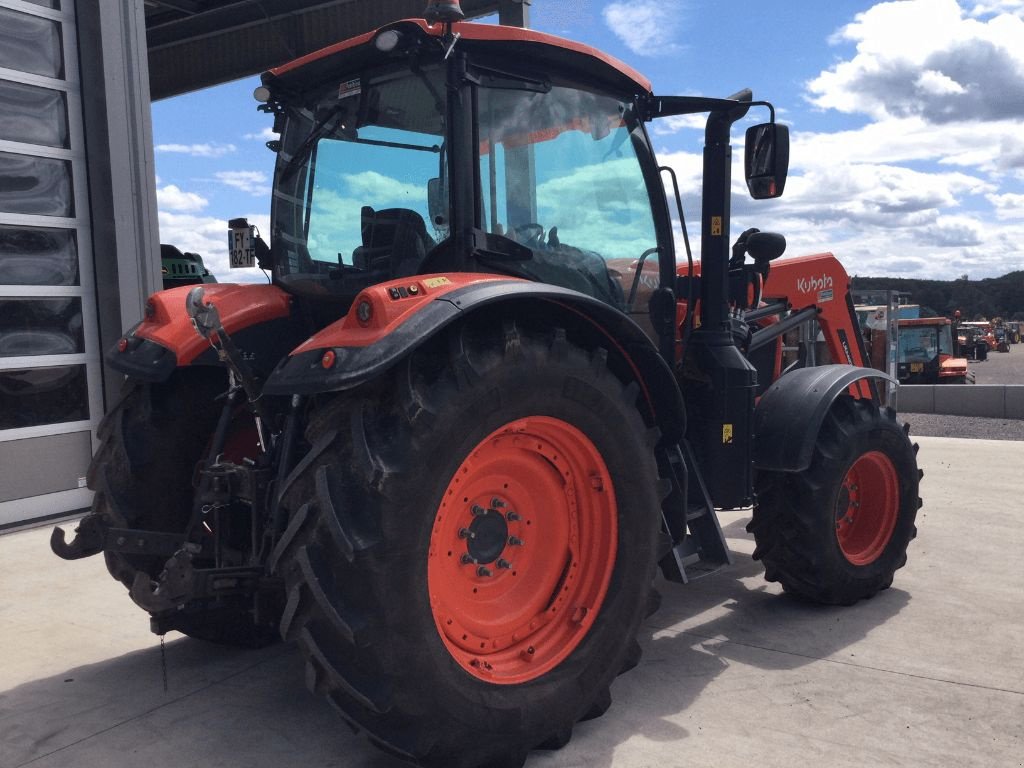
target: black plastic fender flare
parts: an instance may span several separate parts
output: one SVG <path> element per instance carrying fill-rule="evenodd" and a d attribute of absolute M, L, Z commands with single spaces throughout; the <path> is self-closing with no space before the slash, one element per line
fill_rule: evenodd
<path fill-rule="evenodd" d="M 802 472 L 810 466 L 817 437 L 823 422 L 834 401 L 853 384 L 863 379 L 881 379 L 895 383 L 894 379 L 882 371 L 843 364 L 837 364 L 796 369 L 779 378 L 760 398 L 754 414 L 754 436 L 753 463 L 756 470 L 784 472 Z"/>
<path fill-rule="evenodd" d="M 510 280 L 470 285 L 437 298 L 418 311 L 387 336 L 368 346 L 326 346 L 290 356 L 281 362 L 266 381 L 264 392 L 270 395 L 307 395 L 346 390 L 361 385 L 388 370 L 445 328 L 487 307 L 540 300 L 559 306 L 566 315 L 586 322 L 609 340 L 609 345 L 623 355 L 636 371 L 653 414 L 654 423 L 661 429 L 663 439 L 677 441 L 685 431 L 685 412 L 681 393 L 671 371 L 646 333 L 624 313 L 601 301 L 576 291 L 548 284 Z M 320 363 L 326 349 L 333 349 L 336 361 L 328 370 Z"/>

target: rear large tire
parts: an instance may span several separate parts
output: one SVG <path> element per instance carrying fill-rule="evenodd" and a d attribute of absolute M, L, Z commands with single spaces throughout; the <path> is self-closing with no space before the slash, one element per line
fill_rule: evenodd
<path fill-rule="evenodd" d="M 207 450 L 222 406 L 214 399 L 226 390 L 227 380 L 224 370 L 208 368 L 177 370 L 167 382 L 153 384 L 130 379 L 125 384 L 119 401 L 103 420 L 99 432 L 101 443 L 88 472 L 88 486 L 95 491 L 92 512 L 112 527 L 179 533 L 184 531 L 190 519 L 194 491 L 193 482 L 196 466 Z M 275 641 L 276 633 L 268 626 L 256 626 L 248 601 L 224 598 L 204 611 L 186 612 L 176 617 L 179 630 L 190 636 L 227 645 L 260 646 Z M 164 567 L 167 557 L 104 552 L 106 566 L 111 575 L 130 589 L 140 573 L 155 581 Z M 242 454 L 255 457 L 256 445 L 236 447 Z"/>
<path fill-rule="evenodd" d="M 635 634 L 648 609 L 659 517 L 659 483 L 652 448 L 658 432 L 646 428 L 636 408 L 637 386 L 625 386 L 607 368 L 605 351 L 584 352 L 559 333 L 545 340 L 508 325 L 449 334 L 449 345 L 434 343 L 370 389 L 337 397 L 310 419 L 311 458 L 286 492 L 286 502 L 295 512 L 271 562 L 289 587 L 281 632 L 297 639 L 307 658 L 307 682 L 384 750 L 426 767 L 519 766 L 532 748 L 557 748 L 568 741 L 576 721 L 602 714 L 610 704 L 610 682 L 640 659 Z"/>
<path fill-rule="evenodd" d="M 768 581 L 777 581 L 788 592 L 816 602 L 849 605 L 891 586 L 895 571 L 905 564 L 908 544 L 916 536 L 915 517 L 921 502 L 918 496 L 920 474 L 916 462 L 916 449 L 890 410 L 882 411 L 874 403 L 844 395 L 836 401 L 823 424 L 810 467 L 802 473 L 759 472 L 756 481 L 756 503 L 748 531 L 754 534 L 756 547 L 753 558 L 763 562 Z"/>

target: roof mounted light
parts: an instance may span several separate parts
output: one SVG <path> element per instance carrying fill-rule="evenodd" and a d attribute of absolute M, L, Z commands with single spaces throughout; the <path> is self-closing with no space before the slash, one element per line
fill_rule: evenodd
<path fill-rule="evenodd" d="M 255 100 L 262 103 L 266 103 L 270 101 L 271 95 L 270 89 L 262 85 L 255 88 L 253 92 L 253 96 Z"/>
<path fill-rule="evenodd" d="M 381 52 L 386 53 L 393 51 L 397 48 L 402 39 L 402 35 L 398 30 L 391 29 L 380 33 L 374 40 L 375 47 Z"/>
<path fill-rule="evenodd" d="M 448 24 L 463 20 L 465 15 L 461 8 L 459 0 L 430 0 L 424 15 L 424 19 L 431 24 L 439 22 Z"/>

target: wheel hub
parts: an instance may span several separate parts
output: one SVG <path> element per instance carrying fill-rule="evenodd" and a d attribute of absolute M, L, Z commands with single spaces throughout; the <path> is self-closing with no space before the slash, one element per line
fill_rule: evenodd
<path fill-rule="evenodd" d="M 468 529 L 467 542 L 467 552 L 473 563 L 487 565 L 498 559 L 508 545 L 509 529 L 505 516 L 495 508 L 489 508 L 476 513 L 471 524 Z"/>

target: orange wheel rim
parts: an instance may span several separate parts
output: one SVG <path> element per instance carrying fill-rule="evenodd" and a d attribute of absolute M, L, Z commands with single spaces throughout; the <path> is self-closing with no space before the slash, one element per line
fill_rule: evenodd
<path fill-rule="evenodd" d="M 870 564 L 879 558 L 891 539 L 897 521 L 899 500 L 899 485 L 897 472 L 890 458 L 880 451 L 872 451 L 863 455 L 852 465 L 844 479 L 836 506 L 836 534 L 842 553 L 850 563 L 860 566 Z"/>
<path fill-rule="evenodd" d="M 441 638 L 450 654 L 469 674 L 494 684 L 516 684 L 536 679 L 560 664 L 585 639 L 604 602 L 614 565 L 617 542 L 617 506 L 610 475 L 598 449 L 579 429 L 559 419 L 537 416 L 510 422 L 483 439 L 459 466 L 442 497 L 431 534 L 427 572 L 431 610 Z"/>

